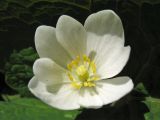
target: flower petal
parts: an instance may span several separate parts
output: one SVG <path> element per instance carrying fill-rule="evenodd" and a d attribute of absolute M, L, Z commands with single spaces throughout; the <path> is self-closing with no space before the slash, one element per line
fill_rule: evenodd
<path fill-rule="evenodd" d="M 80 96 L 79 97 L 79 102 L 80 106 L 87 108 L 98 108 L 102 107 L 103 103 L 103 102 L 98 95 L 94 88 L 82 88 L 79 92 Z"/>
<path fill-rule="evenodd" d="M 60 65 L 64 67 L 66 67 L 66 65 L 71 59 L 69 55 L 65 50 L 57 41 L 55 30 L 55 28 L 53 27 L 46 26 L 42 25 L 44 26 L 39 26 L 36 31 L 35 36 L 35 45 L 38 53 L 40 57 L 46 57 L 50 58 Z"/>
<path fill-rule="evenodd" d="M 73 57 L 71 58 L 75 58 L 78 55 L 84 54 L 86 49 L 86 32 L 84 28 L 79 22 L 72 18 L 68 16 L 64 15 L 60 17 L 57 23 L 56 28 L 56 35 L 58 40 L 63 46 L 70 54 Z"/>
<path fill-rule="evenodd" d="M 105 10 L 98 12 L 94 14 L 91 14 L 86 20 L 84 26 L 87 31 L 87 32 L 91 32 L 96 34 L 102 36 L 106 34 L 108 34 L 119 37 L 123 39 L 124 37 L 124 32 L 121 20 L 120 19 L 116 14 L 114 11 L 110 10 Z"/>
<path fill-rule="evenodd" d="M 109 52 L 113 54 L 107 58 L 109 59 L 106 59 L 106 62 L 97 69 L 97 73 L 100 75 L 101 79 L 110 78 L 116 75 L 121 72 L 121 71 L 126 64 L 129 58 L 131 48 L 129 47 L 131 46 L 126 46 L 128 47 L 124 47 L 121 49 L 115 49 L 112 51 Z"/>
<path fill-rule="evenodd" d="M 131 79 L 132 78 L 126 77 L 117 77 L 117 78 L 102 80 L 98 81 L 96 87 L 97 93 L 98 91 L 99 96 L 103 102 L 104 104 L 108 104 L 114 102 L 118 100 L 124 96 L 128 93 L 133 89 L 133 83 Z"/>
<path fill-rule="evenodd" d="M 89 55 L 92 60 L 94 60 L 97 67 L 97 72 L 101 77 L 101 79 L 108 78 L 112 77 L 118 74 L 123 68 L 128 60 L 130 52 L 130 47 L 124 47 L 124 40 L 116 36 L 109 35 L 99 36 L 93 33 L 88 32 L 87 35 L 87 55 Z"/>
<path fill-rule="evenodd" d="M 77 102 L 78 101 L 77 98 L 78 94 L 74 92 L 71 88 L 70 84 L 66 84 L 62 85 L 59 89 L 55 89 L 55 91 L 56 92 L 52 93 L 48 91 L 48 86 L 44 83 L 36 79 L 38 78 L 34 77 L 30 80 L 30 81 L 28 85 L 29 88 L 32 93 L 37 97 L 43 101 L 47 104 L 53 107 L 64 110 L 71 110 L 80 108 L 80 107 Z M 53 85 L 52 87 L 54 88 L 58 88 L 57 87 Z"/>
<path fill-rule="evenodd" d="M 63 82 L 67 82 L 68 79 L 67 78 L 65 69 L 64 69 L 57 64 L 55 62 L 48 58 L 41 58 L 37 60 L 36 60 L 33 66 L 33 70 L 34 74 L 37 78 L 39 80 L 47 84 L 54 84 L 52 83 L 57 84 Z"/>

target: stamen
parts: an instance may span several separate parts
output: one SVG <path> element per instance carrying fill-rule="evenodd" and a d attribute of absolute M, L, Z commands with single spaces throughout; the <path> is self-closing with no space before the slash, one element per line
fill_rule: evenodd
<path fill-rule="evenodd" d="M 88 82 L 84 82 L 83 86 L 84 84 L 84 87 L 86 87 L 88 86 Z"/>
<path fill-rule="evenodd" d="M 94 75 L 92 76 L 88 79 L 86 80 L 89 81 L 95 81 L 99 79 L 100 77 L 98 75 Z"/>
<path fill-rule="evenodd" d="M 71 83 L 71 84 L 74 88 L 79 89 L 82 87 L 82 84 L 74 82 Z"/>
<path fill-rule="evenodd" d="M 84 62 L 90 62 L 90 59 L 85 55 L 83 55 L 83 58 Z"/>
<path fill-rule="evenodd" d="M 71 64 L 67 64 L 67 67 L 70 72 L 72 69 L 72 65 Z"/>
<path fill-rule="evenodd" d="M 67 73 L 68 76 L 71 81 L 73 81 L 74 80 L 72 75 L 69 73 Z"/>
<path fill-rule="evenodd" d="M 96 73 L 96 66 L 93 60 L 90 64 L 91 68 L 93 73 Z"/>
<path fill-rule="evenodd" d="M 81 89 L 83 87 L 95 87 L 95 81 L 99 79 L 99 77 L 96 73 L 96 65 L 93 60 L 92 62 L 89 57 L 85 55 L 84 54 L 82 59 L 81 60 L 80 56 L 78 56 L 68 64 L 67 63 L 67 67 L 69 71 L 67 74 L 68 77 L 71 82 L 71 84 L 74 88 L 79 89 Z"/>

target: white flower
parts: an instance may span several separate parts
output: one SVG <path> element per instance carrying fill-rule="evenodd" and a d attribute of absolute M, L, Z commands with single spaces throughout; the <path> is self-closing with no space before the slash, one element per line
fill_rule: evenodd
<path fill-rule="evenodd" d="M 60 109 L 68 110 L 77 109 L 81 107 L 90 108 L 99 108 L 106 104 L 108 104 L 116 101 L 131 91 L 133 87 L 133 83 L 131 79 L 126 76 L 122 77 L 112 78 L 119 73 L 123 68 L 128 60 L 130 52 L 130 46 L 124 47 L 124 32 L 120 18 L 111 10 L 104 10 L 91 15 L 85 20 L 84 26 L 80 23 L 74 19 L 68 16 L 64 15 L 60 17 L 57 23 L 56 28 L 47 26 L 41 26 L 37 28 L 35 35 L 35 43 L 37 51 L 41 59 L 36 60 L 33 66 L 34 77 L 30 81 L 28 86 L 30 90 L 35 96 L 39 98 L 47 104 Z"/>

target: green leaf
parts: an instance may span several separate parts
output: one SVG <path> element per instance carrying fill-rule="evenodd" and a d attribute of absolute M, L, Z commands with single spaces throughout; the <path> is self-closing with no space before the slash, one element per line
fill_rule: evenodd
<path fill-rule="evenodd" d="M 9 102 L 0 102 L 0 120 L 74 120 L 76 116 L 81 112 L 77 110 L 71 111 L 64 111 L 56 109 L 53 108 L 43 103 L 36 99 L 32 99 L 22 98 L 24 99 L 19 99 L 13 100 Z"/>
<path fill-rule="evenodd" d="M 148 95 L 149 94 L 144 85 L 142 84 L 144 83 L 139 83 L 134 89 L 134 90 L 143 94 Z"/>
<path fill-rule="evenodd" d="M 151 97 L 147 97 L 145 101 L 144 102 L 147 106 L 149 108 L 149 112 L 144 115 L 145 116 L 145 120 L 160 120 L 160 99 L 153 98 Z"/>
<path fill-rule="evenodd" d="M 34 62 L 38 57 L 38 56 L 34 49 L 30 47 L 31 48 L 28 48 L 24 49 L 19 52 L 14 51 L 10 56 L 9 61 L 6 63 L 5 68 L 6 73 L 5 74 L 5 80 L 8 85 L 13 89 L 17 91 L 23 96 L 30 96 L 30 93 L 27 86 L 30 79 L 33 77 L 32 66 Z"/>
<path fill-rule="evenodd" d="M 11 95 L 5 94 L 0 95 L 2 96 L 3 100 L 8 101 L 14 100 L 15 99 L 20 98 L 20 95 L 19 94 Z"/>
<path fill-rule="evenodd" d="M 149 92 L 148 92 L 143 83 L 139 83 L 134 89 L 136 91 L 145 95 L 149 96 L 149 97 L 146 97 L 144 102 L 143 100 L 144 104 L 145 103 L 149 110 L 149 112 L 147 112 L 144 114 L 145 120 L 159 120 L 160 116 L 160 99 L 155 98 L 151 97 L 150 98 Z"/>

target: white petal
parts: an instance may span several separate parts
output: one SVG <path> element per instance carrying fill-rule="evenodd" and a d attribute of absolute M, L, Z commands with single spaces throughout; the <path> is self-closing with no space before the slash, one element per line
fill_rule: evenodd
<path fill-rule="evenodd" d="M 94 88 L 82 88 L 79 92 L 79 96 L 80 94 L 79 98 L 79 102 L 80 106 L 87 108 L 100 108 L 103 104 L 103 102 L 98 95 Z"/>
<path fill-rule="evenodd" d="M 65 69 L 64 69 L 57 64 L 55 62 L 48 58 L 41 58 L 37 60 L 36 60 L 33 66 L 33 70 L 34 74 L 37 78 L 39 80 L 47 84 L 53 84 L 53 83 L 55 84 L 63 82 L 66 82 L 68 80 L 66 76 L 66 72 Z"/>
<path fill-rule="evenodd" d="M 116 75 L 121 72 L 121 71 L 126 64 L 129 58 L 130 52 L 130 46 L 126 46 L 128 47 L 124 47 L 120 49 L 117 48 L 113 49 L 114 50 L 109 52 L 113 55 L 107 57 L 109 58 L 106 58 L 106 62 L 104 64 L 97 68 L 97 73 L 100 75 L 101 79 L 108 78 L 110 78 Z M 105 58 L 107 56 L 106 54 Z"/>
<path fill-rule="evenodd" d="M 30 81 L 28 85 L 29 88 L 32 93 L 37 97 L 47 104 L 53 107 L 64 110 L 71 110 L 80 108 L 80 107 L 77 102 L 78 101 L 77 98 L 78 94 L 74 91 L 72 89 L 70 85 L 71 84 L 65 84 L 60 87 L 61 88 L 55 89 L 54 93 L 49 92 L 48 90 L 48 86 L 44 83 L 36 79 L 38 78 L 34 77 L 30 80 Z M 57 87 L 53 85 L 53 88 L 56 88 L 57 88 Z"/>
<path fill-rule="evenodd" d="M 99 12 L 98 12 L 94 14 L 91 14 L 86 20 L 84 26 L 86 28 L 87 32 L 92 32 L 98 35 L 102 36 L 106 34 L 111 34 L 109 35 L 117 36 L 123 39 L 124 37 L 124 32 L 121 20 L 120 19 L 112 10 L 104 10 Z"/>
<path fill-rule="evenodd" d="M 95 61 L 97 68 L 97 72 L 101 77 L 101 79 L 108 78 L 112 77 L 118 74 L 123 68 L 128 60 L 130 52 L 130 47 L 124 47 L 124 40 L 115 36 L 109 35 L 99 36 L 95 34 L 88 32 L 87 35 L 87 55 L 88 55 Z"/>
<path fill-rule="evenodd" d="M 93 33 L 87 32 L 87 55 L 92 56 L 92 58 L 96 63 L 98 67 L 104 64 L 107 58 L 108 59 L 111 55 L 112 57 L 113 53 L 117 53 L 115 52 L 123 48 L 124 46 L 124 40 L 119 38 L 115 36 L 109 35 L 99 36 Z"/>
<path fill-rule="evenodd" d="M 86 32 L 84 28 L 79 22 L 72 18 L 68 16 L 64 15 L 60 17 L 57 23 L 56 28 L 56 35 L 58 40 L 63 46 L 70 54 L 72 57 L 73 58 L 77 56 L 78 55 L 84 54 L 84 52 L 86 48 Z"/>
<path fill-rule="evenodd" d="M 117 78 L 102 80 L 98 81 L 96 87 L 97 93 L 98 91 L 99 96 L 103 102 L 104 104 L 108 104 L 114 102 L 118 100 L 124 96 L 128 93 L 133 89 L 133 84 L 132 80 L 128 77 L 117 77 Z"/>
<path fill-rule="evenodd" d="M 42 57 L 46 57 L 50 58 L 60 65 L 64 67 L 66 67 L 66 65 L 71 59 L 68 53 L 64 49 L 57 41 L 55 30 L 55 28 L 53 27 L 45 26 L 41 26 L 37 28 L 35 35 L 35 44 L 37 51 L 41 58 Z"/>

